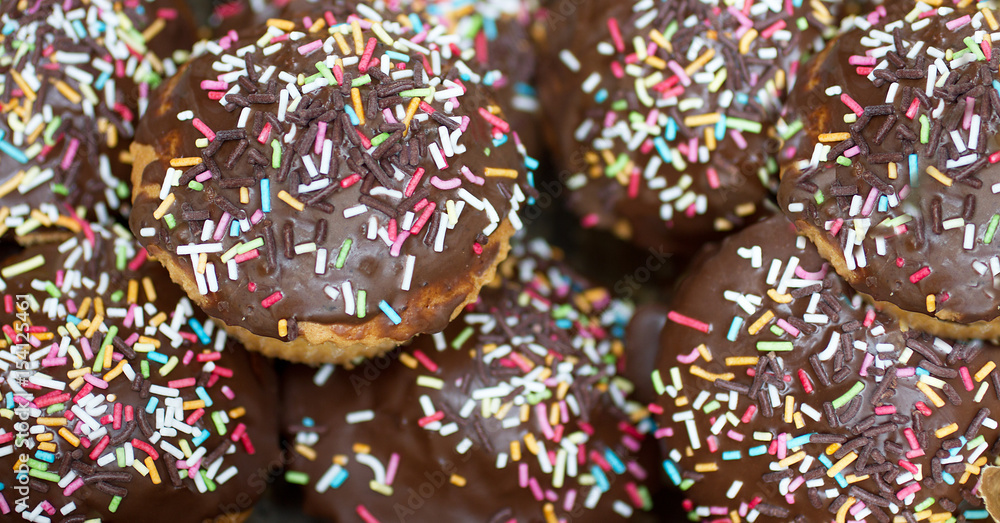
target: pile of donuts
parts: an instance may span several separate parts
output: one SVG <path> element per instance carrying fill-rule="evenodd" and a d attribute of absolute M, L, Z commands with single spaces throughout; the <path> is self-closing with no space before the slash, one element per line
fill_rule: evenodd
<path fill-rule="evenodd" d="M 998 227 L 1000 130 L 1000 14 L 985 1 L 897 0 L 861 5 L 840 0 L 243 0 L 13 0 L 0 3 L 0 329 L 0 520 L 38 523 L 260 521 L 307 516 L 335 522 L 450 521 L 962 522 L 1000 518 L 1000 369 L 1000 255 L 993 246 Z"/>

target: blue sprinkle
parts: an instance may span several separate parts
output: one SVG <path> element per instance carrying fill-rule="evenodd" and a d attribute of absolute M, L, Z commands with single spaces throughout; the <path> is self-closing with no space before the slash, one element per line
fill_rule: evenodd
<path fill-rule="evenodd" d="M 591 465 L 591 474 L 595 479 L 596 485 L 602 492 L 606 492 L 610 489 L 610 484 L 604 472 L 601 468 L 596 465 Z"/>
<path fill-rule="evenodd" d="M 967 510 L 963 512 L 965 519 L 969 520 L 973 520 L 988 519 L 989 515 L 988 511 L 983 509 L 978 509 L 974 510 Z"/>
<path fill-rule="evenodd" d="M 0 151 L 14 159 L 16 161 L 22 164 L 26 164 L 29 159 L 21 150 L 8 142 L 4 140 L 0 139 Z"/>
<path fill-rule="evenodd" d="M 313 418 L 309 417 L 304 417 L 302 423 L 304 427 L 306 427 L 310 428 L 315 426 L 315 421 Z"/>
<path fill-rule="evenodd" d="M 385 51 L 385 55 L 389 56 L 391 60 L 399 61 L 402 62 L 407 63 L 410 61 L 410 57 L 408 55 L 395 51 Z"/>
<path fill-rule="evenodd" d="M 727 341 L 734 342 L 743 323 L 743 318 L 736 316 L 738 317 L 734 317 L 729 330 L 727 334 Z"/>
<path fill-rule="evenodd" d="M 654 138 L 654 145 L 661 159 L 666 163 L 672 163 L 672 158 L 673 156 L 669 147 L 663 137 L 659 137 Z"/>
<path fill-rule="evenodd" d="M 424 27 L 420 18 L 416 13 L 411 13 L 409 17 L 415 33 L 420 33 L 424 31 Z"/>
<path fill-rule="evenodd" d="M 539 165 L 539 161 L 534 158 L 529 156 L 525 156 L 525 167 L 529 170 L 534 170 L 538 169 Z"/>
<path fill-rule="evenodd" d="M 98 78 L 95 82 L 95 87 L 98 91 L 103 89 L 106 82 L 108 80 L 111 78 L 111 72 L 105 70 Z"/>
<path fill-rule="evenodd" d="M 668 117 L 664 137 L 667 141 L 671 141 L 675 140 L 677 136 L 678 128 L 676 121 L 672 117 Z"/>
<path fill-rule="evenodd" d="M 910 185 L 914 187 L 914 188 L 919 185 L 919 176 L 917 158 L 917 154 L 910 154 L 908 158 L 909 169 Z M 993 83 L 996 83 L 995 79 Z"/>
<path fill-rule="evenodd" d="M 146 413 L 152 414 L 156 410 L 158 403 L 158 397 L 154 396 L 149 400 L 145 409 Z"/>
<path fill-rule="evenodd" d="M 162 365 L 165 365 L 169 360 L 168 356 L 164 354 L 154 351 L 152 351 L 147 354 L 147 359 L 153 361 Z"/>
<path fill-rule="evenodd" d="M 887 196 L 883 195 L 879 197 L 878 206 L 878 212 L 887 212 L 888 208 L 888 200 Z"/>
<path fill-rule="evenodd" d="M 230 224 L 230 229 L 229 233 L 231 237 L 238 237 L 240 233 L 240 226 L 239 221 L 233 220 Z"/>
<path fill-rule="evenodd" d="M 348 115 L 352 124 L 356 126 L 360 125 L 360 121 L 355 111 L 351 106 L 345 105 L 344 108 Z"/>
<path fill-rule="evenodd" d="M 35 458 L 39 460 L 39 461 L 43 461 L 51 464 L 54 463 L 54 455 L 53 453 L 41 450 L 37 450 L 35 453 Z"/>
<path fill-rule="evenodd" d="M 607 99 L 609 95 L 607 89 L 602 89 L 597 92 L 595 96 L 595 101 L 599 103 L 604 103 Z"/>
<path fill-rule="evenodd" d="M 810 442 L 812 434 L 808 434 L 796 437 L 789 440 L 786 443 L 787 448 L 792 449 L 800 447 Z"/>
<path fill-rule="evenodd" d="M 761 446 L 751 447 L 748 451 L 748 456 L 753 457 L 762 455 L 767 453 L 768 449 L 768 445 L 759 445 Z"/>
<path fill-rule="evenodd" d="M 722 114 L 720 120 L 716 123 L 715 128 L 715 136 L 716 140 L 720 140 L 724 139 L 726 130 L 726 122 L 727 118 L 725 114 Z"/>
<path fill-rule="evenodd" d="M 202 399 L 205 404 L 205 407 L 210 407 L 213 405 L 213 401 L 205 389 L 205 388 L 200 386 L 196 388 L 196 393 L 200 399 Z"/>
<path fill-rule="evenodd" d="M 740 460 L 742 456 L 741 451 L 736 450 L 732 451 L 726 451 L 722 453 L 722 460 Z"/>
<path fill-rule="evenodd" d="M 954 485 L 955 481 L 954 477 L 950 474 L 946 472 L 942 472 L 943 479 L 946 484 L 950 485 Z"/>
<path fill-rule="evenodd" d="M 681 482 L 681 476 L 677 467 L 671 460 L 667 459 L 663 461 L 663 467 L 665 471 L 675 486 L 679 486 Z"/>
<path fill-rule="evenodd" d="M 271 204 L 270 183 L 269 179 L 265 179 L 260 180 L 261 190 L 262 208 L 262 212 L 266 213 L 271 212 Z"/>
<path fill-rule="evenodd" d="M 399 325 L 401 322 L 401 318 L 398 314 L 385 300 L 380 300 L 379 307 L 382 311 L 390 320 L 394 325 Z"/>
<path fill-rule="evenodd" d="M 334 477 L 330 484 L 332 488 L 338 488 L 345 482 L 349 475 L 345 469 L 341 469 Z"/>
<path fill-rule="evenodd" d="M 494 139 L 493 142 L 494 147 L 499 147 L 506 143 L 508 140 L 508 135 L 504 134 L 503 134 L 498 138 Z"/>
<path fill-rule="evenodd" d="M 202 429 L 201 433 L 196 437 L 192 438 L 192 442 L 195 446 L 199 446 L 207 440 L 211 435 L 209 430 Z"/>
<path fill-rule="evenodd" d="M 605 458 L 610 464 L 613 471 L 617 474 L 623 474 L 626 472 L 626 468 L 624 464 L 616 454 L 609 448 L 605 450 Z"/>
<path fill-rule="evenodd" d="M 483 30 L 488 40 L 491 41 L 496 40 L 498 35 L 498 31 L 495 19 L 491 18 L 483 18 Z"/>
<path fill-rule="evenodd" d="M 68 315 L 66 320 L 74 325 L 78 325 L 82 320 L 73 315 Z"/>
<path fill-rule="evenodd" d="M 200 322 L 194 318 L 189 318 L 188 324 L 192 329 L 195 333 L 199 340 L 203 345 L 207 345 L 211 343 L 211 338 L 208 336 Z"/>

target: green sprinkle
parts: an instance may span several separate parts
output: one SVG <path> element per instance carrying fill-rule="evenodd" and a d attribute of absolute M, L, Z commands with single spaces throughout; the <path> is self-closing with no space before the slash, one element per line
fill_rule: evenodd
<path fill-rule="evenodd" d="M 48 472 L 36 469 L 29 469 L 29 476 L 37 478 L 43 480 L 51 482 L 56 483 L 60 480 L 60 476 L 57 474 L 52 472 Z"/>
<path fill-rule="evenodd" d="M 781 336 L 785 334 L 785 331 L 779 327 L 775 324 L 771 325 L 770 330 L 773 334 L 780 337 Z"/>
<path fill-rule="evenodd" d="M 983 435 L 979 435 L 967 443 L 966 448 L 968 450 L 972 450 L 986 442 Z"/>
<path fill-rule="evenodd" d="M 120 468 L 125 468 L 126 464 L 125 455 L 125 451 L 123 447 L 118 447 L 115 452 L 117 459 L 117 463 Z"/>
<path fill-rule="evenodd" d="M 653 371 L 652 378 L 654 389 L 658 395 L 662 395 L 665 391 L 665 387 L 659 369 Z"/>
<path fill-rule="evenodd" d="M 439 378 L 434 377 L 425 375 L 417 376 L 416 384 L 420 387 L 430 388 L 438 390 L 443 389 L 444 381 Z"/>
<path fill-rule="evenodd" d="M 232 247 L 220 256 L 220 259 L 223 264 L 227 263 L 238 254 L 242 254 L 238 250 L 245 244 L 239 243 Z"/>
<path fill-rule="evenodd" d="M 339 84 L 329 68 L 322 62 L 316 63 L 316 67 L 320 72 L 327 80 L 331 86 L 335 86 Z"/>
<path fill-rule="evenodd" d="M 179 359 L 175 356 L 171 356 L 167 363 L 159 369 L 158 373 L 162 376 L 166 376 L 175 368 L 179 361 Z"/>
<path fill-rule="evenodd" d="M 131 190 L 127 183 L 119 182 L 115 189 L 116 194 L 118 198 L 124 200 L 130 198 Z"/>
<path fill-rule="evenodd" d="M 468 326 L 457 336 L 453 339 L 451 345 L 453 349 L 457 349 L 461 348 L 464 343 L 471 337 L 474 332 L 474 327 Z"/>
<path fill-rule="evenodd" d="M 764 352 L 767 351 L 790 351 L 794 349 L 793 343 L 788 341 L 759 341 L 756 346 L 758 351 Z"/>
<path fill-rule="evenodd" d="M 243 244 L 237 246 L 237 254 L 243 254 L 264 246 L 264 239 L 260 237 L 256 239 L 247 243 Z"/>
<path fill-rule="evenodd" d="M 692 479 L 686 479 L 681 482 L 679 486 L 680 490 L 685 491 L 689 489 L 694 485 L 695 481 Z"/>
<path fill-rule="evenodd" d="M 800 17 L 796 19 L 796 24 L 800 32 L 801 31 L 805 31 L 809 28 L 809 24 L 808 20 L 804 17 Z"/>
<path fill-rule="evenodd" d="M 628 157 L 624 152 L 616 158 L 615 162 L 607 167 L 605 173 L 607 177 L 613 177 L 617 176 L 628 163 Z"/>
<path fill-rule="evenodd" d="M 99 372 L 103 367 L 104 356 L 106 348 L 106 346 L 102 344 L 101 348 L 96 355 L 93 362 L 92 369 L 93 373 Z"/>
<path fill-rule="evenodd" d="M 310 477 L 307 473 L 295 471 L 287 471 L 285 475 L 285 481 L 291 484 L 302 485 L 306 485 L 309 483 Z"/>
<path fill-rule="evenodd" d="M 272 139 L 271 145 L 273 150 L 272 157 L 272 168 L 276 169 L 280 167 L 281 163 L 282 153 L 280 143 L 278 139 Z"/>
<path fill-rule="evenodd" d="M 836 161 L 838 164 L 846 167 L 852 165 L 852 163 L 850 159 L 844 156 L 839 156 Z"/>
<path fill-rule="evenodd" d="M 209 492 L 214 492 L 217 487 L 213 480 L 210 479 L 207 475 L 207 471 L 203 468 L 198 470 Z"/>
<path fill-rule="evenodd" d="M 726 118 L 726 127 L 732 129 L 748 132 L 755 134 L 760 134 L 762 130 L 762 124 L 759 122 L 755 122 L 745 119 L 732 117 L 730 116 Z"/>
<path fill-rule="evenodd" d="M 721 404 L 716 400 L 714 400 L 704 405 L 703 410 L 704 413 L 708 414 L 720 408 Z"/>
<path fill-rule="evenodd" d="M 48 464 L 44 462 L 37 460 L 33 458 L 28 458 L 27 464 L 30 468 L 39 470 L 44 472 L 48 470 Z"/>
<path fill-rule="evenodd" d="M 140 372 L 142 376 L 147 380 L 150 376 L 149 365 L 147 360 L 144 359 L 140 361 Z"/>
<path fill-rule="evenodd" d="M 313 82 L 323 76 L 321 73 L 318 72 L 308 77 L 304 78 L 303 83 L 304 84 L 308 84 Z"/>
<path fill-rule="evenodd" d="M 548 400 L 552 395 L 551 389 L 546 388 L 542 391 L 537 393 L 533 393 L 526 396 L 526 400 L 527 400 L 529 404 L 534 405 L 544 401 Z"/>
<path fill-rule="evenodd" d="M 914 512 L 920 512 L 928 508 L 935 503 L 935 498 L 931 497 L 926 499 L 922 502 L 913 508 Z"/>
<path fill-rule="evenodd" d="M 986 59 L 985 56 L 980 48 L 972 37 L 967 37 L 963 40 L 967 46 L 969 51 L 974 53 L 976 55 L 977 59 L 981 61 Z"/>
<path fill-rule="evenodd" d="M 0 269 L 0 276 L 8 279 L 25 273 L 41 267 L 45 264 L 45 257 L 39 253 L 38 255 L 18 263 L 16 263 Z"/>
<path fill-rule="evenodd" d="M 400 92 L 398 96 L 405 98 L 422 98 L 431 95 L 431 89 L 427 88 L 421 88 L 419 89 L 411 89 Z"/>
<path fill-rule="evenodd" d="M 221 436 L 225 436 L 227 432 L 226 427 L 222 420 L 221 413 L 218 411 L 214 411 L 210 416 L 216 428 L 217 433 Z"/>
<path fill-rule="evenodd" d="M 920 114 L 920 123 L 921 127 L 920 134 L 920 140 L 922 144 L 928 144 L 929 140 L 930 127 L 929 120 L 926 114 Z"/>
<path fill-rule="evenodd" d="M 365 75 L 354 79 L 353 78 L 351 86 L 356 87 L 362 86 L 371 83 L 371 78 L 369 74 Z M 423 89 L 416 89 L 411 91 L 426 91 L 426 94 L 420 96 L 420 97 L 427 96 L 431 95 L 431 91 L 428 87 Z"/>
<path fill-rule="evenodd" d="M 55 143 L 54 138 L 54 134 L 58 129 L 62 122 L 62 116 L 55 116 L 51 122 L 47 125 L 43 134 L 44 141 L 46 145 L 52 145 Z"/>
<path fill-rule="evenodd" d="M 845 405 L 864 390 L 865 386 L 863 382 L 858 381 L 850 390 L 832 402 L 833 409 L 838 409 Z"/>
<path fill-rule="evenodd" d="M 109 511 L 113 513 L 116 512 L 122 500 L 122 496 L 114 496 L 111 501 L 109 505 Z"/>
<path fill-rule="evenodd" d="M 45 282 L 45 291 L 53 297 L 57 298 L 61 297 L 61 293 L 57 287 L 50 281 Z"/>
<path fill-rule="evenodd" d="M 352 245 L 352 239 L 348 238 L 343 243 L 337 258 L 335 262 L 335 268 L 339 269 L 343 267 L 347 257 L 350 249 Z"/>
<path fill-rule="evenodd" d="M 789 139 L 802 130 L 804 126 L 801 120 L 796 120 L 789 124 L 784 133 L 781 134 L 781 138 L 785 140 Z"/>
<path fill-rule="evenodd" d="M 989 244 L 991 243 L 997 229 L 998 225 L 1000 225 L 1000 214 L 994 214 L 989 223 L 984 239 L 984 244 Z"/>
<path fill-rule="evenodd" d="M 46 410 L 47 414 L 52 414 L 62 412 L 66 408 L 64 403 L 54 404 L 49 406 Z"/>
<path fill-rule="evenodd" d="M 191 189 L 195 191 L 202 191 L 204 187 L 204 185 L 196 180 L 191 180 L 188 184 L 188 188 Z"/>
<path fill-rule="evenodd" d="M 358 318 L 365 318 L 366 314 L 366 290 L 359 290 L 357 294 L 357 314 Z"/>
<path fill-rule="evenodd" d="M 376 136 L 371 139 L 371 144 L 376 147 L 385 141 L 391 134 L 384 132 Z"/>
<path fill-rule="evenodd" d="M 50 183 L 50 189 L 53 193 L 58 194 L 64 196 L 68 196 L 69 192 L 68 188 L 62 183 Z"/>
<path fill-rule="evenodd" d="M 615 111 L 623 111 L 628 108 L 628 104 L 627 100 L 619 100 L 611 103 L 611 109 Z"/>
<path fill-rule="evenodd" d="M 171 230 L 176 227 L 176 221 L 172 213 L 168 214 L 166 214 L 163 218 L 164 221 L 168 227 Z"/>
<path fill-rule="evenodd" d="M 124 295 L 124 291 L 120 289 L 112 293 L 110 297 L 112 302 L 120 302 Z"/>
<path fill-rule="evenodd" d="M 679 28 L 679 24 L 675 19 L 668 24 L 667 28 L 663 31 L 663 35 L 665 40 L 669 41 Z"/>

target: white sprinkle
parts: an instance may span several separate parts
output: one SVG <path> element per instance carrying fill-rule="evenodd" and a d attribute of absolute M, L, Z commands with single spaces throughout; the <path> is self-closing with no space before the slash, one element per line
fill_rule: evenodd
<path fill-rule="evenodd" d="M 355 424 L 370 421 L 374 419 L 375 415 L 372 410 L 366 410 L 362 411 L 357 411 L 346 414 L 346 422 L 349 424 Z"/>

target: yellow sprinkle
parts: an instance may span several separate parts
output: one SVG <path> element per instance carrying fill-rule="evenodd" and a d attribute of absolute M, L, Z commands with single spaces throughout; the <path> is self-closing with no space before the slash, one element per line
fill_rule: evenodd
<path fill-rule="evenodd" d="M 527 403 L 521 404 L 521 409 L 519 415 L 519 419 L 522 423 L 526 423 L 530 418 L 530 407 Z"/>
<path fill-rule="evenodd" d="M 792 417 L 794 410 L 795 402 L 793 396 L 786 396 L 785 400 L 784 421 L 786 423 L 792 423 Z"/>
<path fill-rule="evenodd" d="M 196 400 L 188 401 L 183 402 L 182 407 L 184 411 L 195 410 L 206 407 L 204 401 L 199 399 L 200 400 Z"/>
<path fill-rule="evenodd" d="M 888 165 L 888 175 L 889 179 L 894 180 L 898 178 L 897 169 L 897 164 L 894 162 L 890 162 Z"/>
<path fill-rule="evenodd" d="M 308 30 L 311 34 L 319 31 L 324 28 L 326 23 L 324 18 L 317 18 L 313 24 Z"/>
<path fill-rule="evenodd" d="M 240 203 L 245 204 L 249 204 L 250 200 L 250 195 L 248 187 L 240 187 Z"/>
<path fill-rule="evenodd" d="M 558 523 L 558 518 L 555 511 L 554 505 L 550 502 L 546 502 L 543 506 L 543 512 L 545 519 L 545 523 Z"/>
<path fill-rule="evenodd" d="M 936 393 L 932 390 L 930 386 L 925 383 L 921 381 L 917 381 L 917 388 L 921 390 L 932 402 L 938 409 L 946 405 L 944 400 Z"/>
<path fill-rule="evenodd" d="M 824 133 L 819 135 L 818 138 L 819 141 L 824 143 L 833 142 L 841 142 L 847 140 L 851 138 L 850 132 L 840 132 L 838 133 Z"/>
<path fill-rule="evenodd" d="M 780 304 L 786 304 L 792 302 L 792 296 L 789 294 L 779 294 L 775 289 L 769 289 L 767 292 L 768 297 L 773 301 Z"/>
<path fill-rule="evenodd" d="M 153 484 L 160 484 L 161 480 L 157 469 L 153 460 L 151 456 L 147 456 L 143 461 L 145 465 L 149 472 L 149 476 Z"/>
<path fill-rule="evenodd" d="M 144 336 L 140 336 L 139 343 L 148 344 L 153 345 L 156 349 L 160 348 L 160 341 L 156 338 L 152 338 Z"/>
<path fill-rule="evenodd" d="M 175 168 L 184 167 L 191 167 L 202 163 L 202 157 L 183 157 L 181 158 L 175 158 L 170 160 L 170 166 Z"/>
<path fill-rule="evenodd" d="M 842 458 L 829 469 L 828 468 L 827 475 L 828 477 L 832 478 L 841 472 L 845 468 L 858 458 L 858 453 L 852 451 L 852 452 Z"/>
<path fill-rule="evenodd" d="M 510 442 L 510 455 L 512 460 L 516 462 L 521 460 L 521 455 L 520 442 L 515 440 Z"/>
<path fill-rule="evenodd" d="M 308 446 L 301 444 L 297 444 L 293 447 L 297 453 L 305 458 L 310 461 L 315 461 L 317 456 L 316 451 L 312 448 Z"/>
<path fill-rule="evenodd" d="M 25 97 L 30 101 L 34 101 L 37 96 L 34 90 L 27 84 L 23 78 L 16 69 L 11 69 L 10 72 L 15 82 L 20 88 L 24 93 Z"/>
<path fill-rule="evenodd" d="M 801 461 L 806 457 L 806 451 L 800 451 L 779 461 L 779 466 L 784 467 L 788 467 Z"/>
<path fill-rule="evenodd" d="M 49 442 L 45 442 L 38 445 L 38 449 L 47 452 L 55 453 L 58 451 L 58 447 L 56 444 Z"/>
<path fill-rule="evenodd" d="M 731 523 L 741 523 L 741 518 L 739 515 L 738 511 L 734 510 L 729 513 Z"/>
<path fill-rule="evenodd" d="M 715 472 L 718 471 L 718 464 L 714 462 L 709 463 L 696 463 L 694 466 L 695 471 L 699 473 Z"/>
<path fill-rule="evenodd" d="M 992 361 L 987 361 L 981 368 L 974 376 L 977 382 L 981 382 L 996 368 L 996 364 Z"/>
<path fill-rule="evenodd" d="M 73 379 L 78 378 L 91 373 L 91 368 L 81 368 L 67 371 L 67 377 Z"/>
<path fill-rule="evenodd" d="M 103 323 L 104 318 L 102 314 L 98 314 L 91 323 L 90 327 L 85 331 L 85 337 L 89 338 L 93 337 L 93 336 Z"/>
<path fill-rule="evenodd" d="M 452 474 L 450 478 L 450 483 L 456 486 L 460 487 L 464 487 L 466 484 L 466 479 L 462 476 L 456 474 Z"/>
<path fill-rule="evenodd" d="M 549 420 L 549 424 L 553 426 L 559 425 L 560 417 L 560 410 L 559 403 L 552 403 L 549 412 L 550 415 Z"/>
<path fill-rule="evenodd" d="M 725 381 L 732 381 L 735 377 L 734 373 L 717 374 L 711 373 L 703 369 L 696 365 L 692 365 L 689 370 L 692 375 L 702 378 L 711 382 L 713 382 L 717 379 L 721 379 Z"/>
<path fill-rule="evenodd" d="M 40 425 L 46 426 L 50 427 L 65 426 L 67 422 L 66 418 L 62 417 L 40 417 L 35 420 Z"/>
<path fill-rule="evenodd" d="M 351 54 L 351 46 L 347 45 L 347 41 L 342 34 L 338 33 L 333 33 L 333 39 L 337 41 L 337 47 L 339 47 L 342 54 Z"/>
<path fill-rule="evenodd" d="M 560 381 L 558 387 L 557 385 L 556 399 L 561 401 L 565 399 L 565 398 L 570 386 L 568 382 L 564 381 Z"/>
<path fill-rule="evenodd" d="M 931 313 L 935 312 L 936 308 L 936 297 L 932 294 L 928 294 L 926 298 L 926 307 L 928 312 Z"/>
<path fill-rule="evenodd" d="M 524 437 L 525 446 L 530 453 L 534 455 L 538 455 L 539 450 L 537 446 L 537 441 L 533 433 L 527 432 Z"/>
<path fill-rule="evenodd" d="M 365 48 L 365 43 L 363 39 L 362 32 L 360 24 L 357 20 L 352 20 L 351 25 L 353 39 L 355 46 L 355 53 L 360 56 L 364 54 Z"/>
<path fill-rule="evenodd" d="M 984 7 L 981 11 L 983 15 L 992 31 L 997 31 L 1000 27 L 998 23 L 991 10 Z"/>
<path fill-rule="evenodd" d="M 369 445 L 361 443 L 355 443 L 352 447 L 352 451 L 357 454 L 371 454 L 371 448 Z"/>
<path fill-rule="evenodd" d="M 101 317 L 102 322 L 105 315 L 105 310 L 104 303 L 102 298 L 98 296 L 94 298 L 95 318 L 95 322 L 97 317 Z"/>
<path fill-rule="evenodd" d="M 118 363 L 114 368 L 105 373 L 102 377 L 103 380 L 109 382 L 119 376 L 123 371 L 124 367 L 127 363 L 127 360 L 123 359 L 118 362 Z"/>
<path fill-rule="evenodd" d="M 36 435 L 36 441 L 43 442 L 49 442 L 53 440 L 55 436 L 51 433 L 46 433 L 48 432 Z"/>
<path fill-rule="evenodd" d="M 709 62 L 714 57 L 715 53 L 714 48 L 708 48 L 708 50 L 701 54 L 684 69 L 687 75 L 691 76 Z"/>
<path fill-rule="evenodd" d="M 129 304 L 133 304 L 137 303 L 138 297 L 138 281 L 134 279 L 130 279 L 127 285 L 127 295 L 126 302 Z"/>
<path fill-rule="evenodd" d="M 157 298 L 157 295 L 152 281 L 150 277 L 146 276 L 142 278 L 142 283 L 146 298 L 148 302 L 155 302 Z"/>
<path fill-rule="evenodd" d="M 277 195 L 277 197 L 293 208 L 298 211 L 304 211 L 304 205 L 301 201 L 291 196 L 286 190 L 281 190 Z"/>
<path fill-rule="evenodd" d="M 949 177 L 944 174 L 934 166 L 928 166 L 926 170 L 927 174 L 929 175 L 944 185 L 948 187 L 952 187 L 953 180 Z"/>
<path fill-rule="evenodd" d="M 287 32 L 292 31 L 295 27 L 295 23 L 290 20 L 275 18 L 269 18 L 266 23 L 267 26 L 274 27 L 282 31 Z"/>
<path fill-rule="evenodd" d="M 716 112 L 717 113 L 709 113 L 685 117 L 684 124 L 689 127 L 696 127 L 706 125 L 715 125 L 721 118 L 720 114 Z"/>
<path fill-rule="evenodd" d="M 758 35 L 758 30 L 751 28 L 741 38 L 739 44 L 739 52 L 744 55 L 750 53 L 750 47 L 751 43 L 755 40 Z"/>
<path fill-rule="evenodd" d="M 659 46 L 663 48 L 669 52 L 672 52 L 672 43 L 665 38 L 660 31 L 653 29 L 655 30 L 650 31 L 649 37 Z"/>
<path fill-rule="evenodd" d="M 70 431 L 64 427 L 59 429 L 58 433 L 62 438 L 73 446 L 78 447 L 80 443 L 80 439 Z"/>
<path fill-rule="evenodd" d="M 142 32 L 143 40 L 147 42 L 151 40 L 156 36 L 166 27 L 166 23 L 164 19 L 159 17 Z"/>
<path fill-rule="evenodd" d="M 706 146 L 709 151 L 715 151 L 717 147 L 717 142 L 715 136 L 714 128 L 710 127 L 705 127 L 704 131 Z"/>
<path fill-rule="evenodd" d="M 157 327 L 167 319 L 166 313 L 159 311 L 154 317 L 150 319 L 150 326 Z"/>
<path fill-rule="evenodd" d="M 419 362 L 412 356 L 409 353 L 401 352 L 399 358 L 399 359 L 403 364 L 412 369 L 417 369 Z"/>
<path fill-rule="evenodd" d="M 56 80 L 54 84 L 59 92 L 69 101 L 73 104 L 76 105 L 80 104 L 82 100 L 82 96 L 62 80 Z"/>
<path fill-rule="evenodd" d="M 654 68 L 659 70 L 663 70 L 667 68 L 667 63 L 662 59 L 656 56 L 647 56 L 645 60 L 646 64 Z"/>
<path fill-rule="evenodd" d="M 338 454 L 333 456 L 332 461 L 334 463 L 342 466 L 346 466 L 348 462 L 348 457 L 342 454 Z"/>
<path fill-rule="evenodd" d="M 419 107 L 420 101 L 421 100 L 417 98 L 413 98 L 410 102 L 403 122 L 406 127 L 404 131 L 404 135 L 407 134 L 410 126 L 410 123 L 416 112 Z"/>
<path fill-rule="evenodd" d="M 159 220 L 163 218 L 163 217 L 174 203 L 176 199 L 175 195 L 171 191 L 167 196 L 154 211 L 153 216 L 155 220 Z"/>
<path fill-rule="evenodd" d="M 958 430 L 958 423 L 952 423 L 948 425 L 940 428 L 935 432 L 935 435 L 938 439 L 942 439 L 955 432 Z"/>
<path fill-rule="evenodd" d="M 755 335 L 769 323 L 773 319 L 775 315 L 771 310 L 768 310 L 750 326 L 749 325 L 748 331 L 750 335 Z"/>
<path fill-rule="evenodd" d="M 280 319 L 278 322 L 278 332 L 280 337 L 286 337 L 288 333 L 287 319 Z"/>
<path fill-rule="evenodd" d="M 743 356 L 741 357 L 727 357 L 725 360 L 725 364 L 728 366 L 756 366 L 758 362 L 758 357 L 754 356 Z"/>
<path fill-rule="evenodd" d="M 519 177 L 519 172 L 515 169 L 510 169 L 498 168 L 486 167 L 483 174 L 487 177 L 501 177 L 515 179 Z"/>
<path fill-rule="evenodd" d="M 358 119 L 359 119 L 360 125 L 366 125 L 366 120 L 364 114 L 364 106 L 363 106 L 359 88 L 351 88 L 351 96 L 355 112 Z"/>
<path fill-rule="evenodd" d="M 17 188 L 26 175 L 26 171 L 19 171 L 16 175 L 6 182 L 0 185 L 0 197 L 5 196 Z M 6 214 L 9 214 L 9 208 L 5 207 L 6 211 Z"/>
<path fill-rule="evenodd" d="M 825 450 L 826 455 L 832 455 L 838 451 L 840 449 L 841 445 L 837 443 L 832 443 L 834 444 L 830 444 Z"/>
<path fill-rule="evenodd" d="M 793 415 L 794 426 L 798 429 L 802 429 L 805 425 L 805 420 L 801 412 L 795 412 Z"/>
<path fill-rule="evenodd" d="M 858 476 L 854 474 L 847 475 L 845 479 L 847 483 L 851 484 L 867 480 L 870 476 L 868 475 Z"/>
<path fill-rule="evenodd" d="M 699 353 L 707 362 L 711 362 L 713 359 L 711 353 L 705 344 L 701 344 L 696 348 Z"/>
<path fill-rule="evenodd" d="M 837 523 L 845 523 L 848 511 L 851 507 L 857 500 L 853 497 L 849 497 L 846 502 L 842 505 L 837 512 L 836 519 Z"/>
<path fill-rule="evenodd" d="M 500 408 L 498 408 L 494 416 L 496 419 L 501 420 L 505 419 L 507 415 L 513 406 L 513 402 L 509 402 L 502 404 Z"/>

